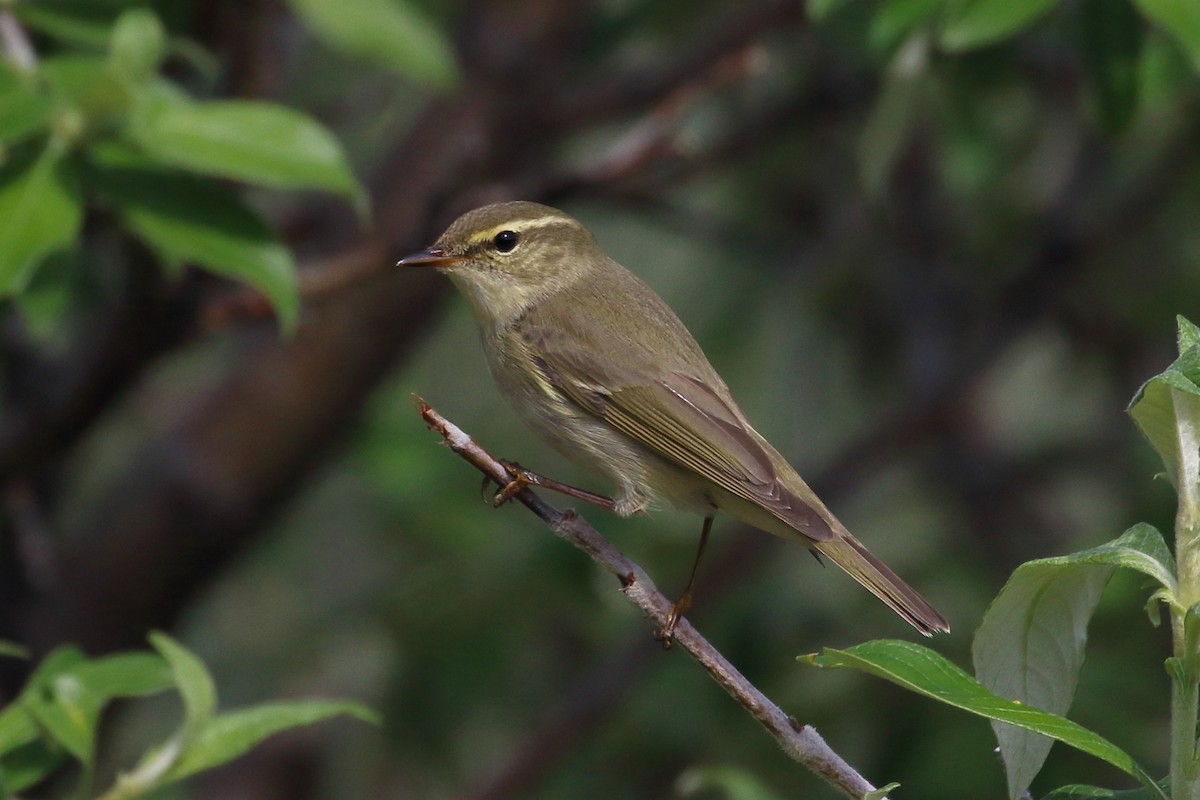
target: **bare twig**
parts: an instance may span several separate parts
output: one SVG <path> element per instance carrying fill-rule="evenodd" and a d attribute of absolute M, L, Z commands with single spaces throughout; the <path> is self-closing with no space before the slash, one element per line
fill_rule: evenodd
<path fill-rule="evenodd" d="M 812 727 L 800 723 L 781 709 L 751 683 L 683 617 L 675 627 L 674 639 L 740 704 L 755 717 L 790 757 L 805 766 L 847 797 L 860 798 L 876 789 L 832 749 Z M 528 489 L 523 489 L 513 497 L 527 507 L 560 536 L 619 579 L 622 592 L 660 626 L 665 625 L 672 606 L 671 600 L 660 592 L 643 570 L 620 552 L 574 511 L 558 511 Z M 440 415 L 421 398 L 413 396 L 418 410 L 430 428 L 440 434 L 452 450 L 501 486 L 509 483 L 514 479 L 506 468 L 463 431 Z"/>

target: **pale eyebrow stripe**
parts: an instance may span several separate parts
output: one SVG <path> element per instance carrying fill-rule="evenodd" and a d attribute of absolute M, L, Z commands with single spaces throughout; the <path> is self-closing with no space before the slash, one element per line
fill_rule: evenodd
<path fill-rule="evenodd" d="M 570 227 L 576 227 L 577 223 L 560 216 L 545 216 L 540 218 L 521 220 L 497 225 L 489 229 L 477 232 L 469 238 L 472 243 L 489 240 L 502 231 L 509 230 L 518 233 L 526 232 L 532 229 L 558 225 Z"/>

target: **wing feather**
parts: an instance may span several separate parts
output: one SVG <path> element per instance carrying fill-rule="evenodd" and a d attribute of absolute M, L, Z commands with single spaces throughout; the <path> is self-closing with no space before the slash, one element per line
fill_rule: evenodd
<path fill-rule="evenodd" d="M 735 496 L 759 506 L 813 540 L 822 541 L 832 537 L 832 531 L 819 512 L 786 487 L 779 479 L 769 446 L 745 422 L 733 408 L 700 379 L 677 373 L 611 391 L 591 381 L 564 380 L 563 371 L 551 368 L 551 379 L 568 398 L 611 424 L 616 429 L 661 456 L 701 476 Z"/>

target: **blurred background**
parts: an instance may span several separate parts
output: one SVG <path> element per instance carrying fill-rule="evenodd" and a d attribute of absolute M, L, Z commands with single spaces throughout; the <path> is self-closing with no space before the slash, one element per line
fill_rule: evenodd
<path fill-rule="evenodd" d="M 318 0 L 165 1 L 147 4 L 192 57 L 166 59 L 164 72 L 198 97 L 265 99 L 307 112 L 333 131 L 371 197 L 369 222 L 336 195 L 252 188 L 241 193 L 297 258 L 299 327 L 284 336 L 255 292 L 205 271 L 171 269 L 90 205 L 78 243 L 43 266 L 20 301 L 2 304 L 0 636 L 42 653 L 70 641 L 95 654 L 143 646 L 149 629 L 168 629 L 213 667 L 224 707 L 310 694 L 356 698 L 384 714 L 382 729 L 340 720 L 286 735 L 168 795 L 192 798 L 680 798 L 699 777 L 754 780 L 765 797 L 833 797 L 832 791 L 788 759 L 683 651 L 663 652 L 615 582 L 515 504 L 494 510 L 481 499 L 479 476 L 424 427 L 410 400 L 416 392 L 495 454 L 567 481 L 608 492 L 529 435 L 492 388 L 467 309 L 441 275 L 391 269 L 397 258 L 429 244 L 458 213 L 494 199 L 534 199 L 564 208 L 677 309 L 760 431 L 787 455 L 853 532 L 944 612 L 955 631 L 930 645 L 969 670 L 971 631 L 1017 564 L 1104 543 L 1140 520 L 1171 530 L 1175 498 L 1124 410 L 1141 383 L 1174 359 L 1175 314 L 1200 318 L 1199 22 L 1152 0 L 827 0 L 730 3 L 674 0 L 390 0 L 323 3 Z M 753 681 L 875 783 L 901 782 L 900 798 L 1006 797 L 990 726 L 869 677 L 798 665 L 797 655 L 914 632 L 837 569 L 819 567 L 803 549 L 718 518 L 689 619 Z M 1147 621 L 1144 582 L 1119 573 L 1100 602 L 1072 716 L 1127 749 L 1156 775 L 1166 772 L 1169 634 Z M 686 581 L 699 521 L 665 508 L 635 520 L 581 508 L 586 518 L 672 594 Z M 113 718 L 104 756 L 113 770 L 171 725 L 178 708 L 169 700 L 134 703 Z M 1129 787 L 1129 779 L 1093 759 L 1057 746 L 1034 792 L 1073 782 Z M 104 30 L 132 2 L 36 3 Z M 79 45 L 27 10 L 17 14 L 41 57 Z M 27 664 L 5 661 L 0 699 L 19 690 Z M 415 38 L 388 43 L 398 19 Z M 726 797 L 711 785 L 686 796 Z"/>

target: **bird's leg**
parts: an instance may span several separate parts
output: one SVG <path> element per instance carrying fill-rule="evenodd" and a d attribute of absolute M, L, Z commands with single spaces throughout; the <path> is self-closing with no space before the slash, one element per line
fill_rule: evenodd
<path fill-rule="evenodd" d="M 674 630 L 679 620 L 690 608 L 693 599 L 692 591 L 698 571 L 699 565 L 708 542 L 714 517 L 705 516 L 699 544 L 686 587 L 669 612 L 666 623 L 662 629 L 654 637 L 661 642 L 665 650 L 672 646 Z"/>
<path fill-rule="evenodd" d="M 514 478 L 506 485 L 501 487 L 491 500 L 493 506 L 497 508 L 510 500 L 526 487 L 535 486 L 558 492 L 610 510 L 614 509 L 615 504 L 612 498 L 587 491 L 546 477 L 526 469 L 515 462 L 500 461 Z M 485 479 L 484 488 L 489 483 L 489 479 Z"/>

